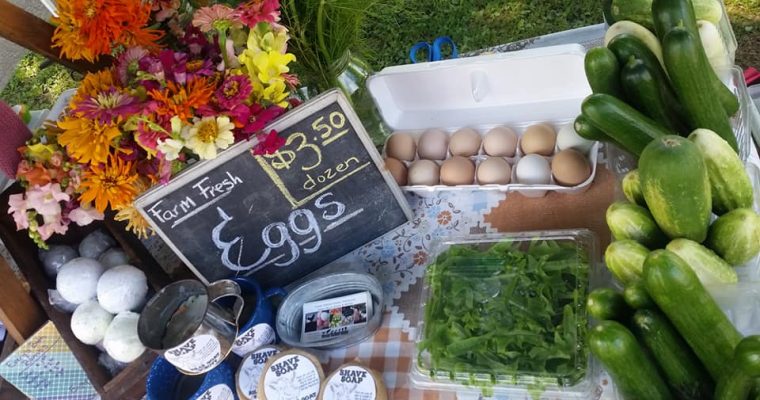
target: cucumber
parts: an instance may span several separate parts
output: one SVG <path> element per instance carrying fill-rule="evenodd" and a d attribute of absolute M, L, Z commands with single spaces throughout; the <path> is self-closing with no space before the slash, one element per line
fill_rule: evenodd
<path fill-rule="evenodd" d="M 713 212 L 719 215 L 738 208 L 752 208 L 754 197 L 752 183 L 739 156 L 734 152 L 729 144 L 713 131 L 706 129 L 697 129 L 689 135 L 688 139 L 695 144 L 704 158 L 711 187 L 712 203 Z"/>
<path fill-rule="evenodd" d="M 656 308 L 656 305 L 647 292 L 643 280 L 639 280 L 628 285 L 623 292 L 623 296 L 626 303 L 632 308 L 637 310 L 640 309 L 649 309 Z"/>
<path fill-rule="evenodd" d="M 707 78 L 728 117 L 733 116 L 739 109 L 740 105 L 737 98 L 720 80 L 711 68 L 706 67 L 710 64 L 700 39 L 695 9 L 702 7 L 709 7 L 701 1 L 699 7 L 688 0 L 654 0 L 652 4 L 652 11 L 656 33 L 663 45 L 663 54 L 668 53 L 665 49 L 665 37 L 672 29 L 680 27 L 686 30 L 696 39 L 696 50 L 691 61 L 700 64 L 702 74 Z M 716 9 L 712 14 L 722 14 L 722 7 L 716 0 L 712 0 Z M 715 21 L 713 17 L 706 16 L 698 18 L 713 22 L 717 25 L 720 21 L 720 17 Z M 671 73 L 670 68 L 667 73 Z"/>
<path fill-rule="evenodd" d="M 709 181 L 704 161 L 697 147 L 689 140 L 676 136 L 668 136 L 654 141 L 646 147 L 639 161 L 639 171 L 643 193 L 650 212 L 659 227 L 671 238 L 687 238 L 701 243 L 706 238 L 711 214 L 711 197 Z"/>
<path fill-rule="evenodd" d="M 628 239 L 626 240 L 619 240 L 610 244 L 605 251 L 605 263 L 610 271 L 617 280 L 625 286 L 633 282 L 640 280 L 643 269 L 643 262 L 649 252 L 647 248 L 635 240 Z"/>
<path fill-rule="evenodd" d="M 691 34 L 687 29 L 678 27 L 672 29 L 665 37 L 663 42 L 665 63 L 675 91 L 686 111 L 687 121 L 692 129 L 701 128 L 709 129 L 714 131 L 730 144 L 733 149 L 738 152 L 738 146 L 737 141 L 725 110 L 722 107 L 717 92 L 711 83 L 709 76 L 714 74 L 705 60 L 704 52 L 698 37 Z"/>
<path fill-rule="evenodd" d="M 667 318 L 658 311 L 650 309 L 639 309 L 634 314 L 631 320 L 631 329 L 635 335 L 649 350 L 659 366 L 669 387 L 676 398 L 685 400 L 698 399 L 708 399 L 713 394 L 714 384 L 710 376 L 706 371 L 697 357 L 678 333 Z"/>
<path fill-rule="evenodd" d="M 731 67 L 730 57 L 717 26 L 709 21 L 702 20 L 698 20 L 697 25 L 700 39 L 708 61 L 713 70 L 717 74 L 723 70 Z"/>
<path fill-rule="evenodd" d="M 574 120 L 574 128 L 576 132 L 580 136 L 588 140 L 599 141 L 612 141 L 604 132 L 592 125 L 590 121 L 584 116 L 581 114 Z"/>
<path fill-rule="evenodd" d="M 706 245 L 723 258 L 728 263 L 735 266 L 744 264 L 756 256 L 760 251 L 760 216 L 751 209 L 747 208 L 740 208 L 725 214 L 717 219 L 710 227 Z"/>
<path fill-rule="evenodd" d="M 622 188 L 625 196 L 628 201 L 639 206 L 646 207 L 646 205 L 641 188 L 640 179 L 638 170 L 632 170 L 625 175 L 622 181 Z"/>
<path fill-rule="evenodd" d="M 620 86 L 619 76 L 620 72 L 620 67 L 617 58 L 609 49 L 602 47 L 598 47 L 588 51 L 584 60 L 584 65 L 586 76 L 593 93 L 605 93 L 622 99 L 623 92 Z"/>
<path fill-rule="evenodd" d="M 669 105 L 666 101 L 663 94 L 668 89 L 668 85 L 661 82 L 656 81 L 654 75 L 648 68 L 645 62 L 639 59 L 632 59 L 622 67 L 620 74 L 620 80 L 626 98 L 630 104 L 643 113 L 666 127 L 676 132 L 685 136 L 689 131 L 687 127 L 678 118 L 675 111 L 670 109 Z"/>
<path fill-rule="evenodd" d="M 605 22 L 609 25 L 615 24 L 615 20 L 612 14 L 611 8 L 612 4 L 612 0 L 602 0 L 602 6 L 604 22 Z"/>
<path fill-rule="evenodd" d="M 756 335 L 744 337 L 734 351 L 734 360 L 731 372 L 720 379 L 714 399 L 719 400 L 744 400 L 750 398 L 753 386 L 757 389 L 757 378 L 760 377 L 760 336 Z"/>
<path fill-rule="evenodd" d="M 612 18 L 616 21 L 629 20 L 641 25 L 650 31 L 654 31 L 654 26 L 652 18 L 651 7 L 652 0 L 611 0 L 610 11 Z"/>
<path fill-rule="evenodd" d="M 649 142 L 654 139 L 663 137 L 672 133 L 652 120 L 617 98 L 604 94 L 592 94 L 585 99 L 582 104 L 582 114 L 595 126 L 600 129 L 626 150 L 638 157 Z"/>
<path fill-rule="evenodd" d="M 725 284 L 736 283 L 738 280 L 738 276 L 735 270 L 725 261 L 709 249 L 696 242 L 686 239 L 675 239 L 666 246 L 666 249 L 676 254 L 685 261 L 698 277 L 702 284 Z"/>
<path fill-rule="evenodd" d="M 657 37 L 649 30 L 636 22 L 623 20 L 625 21 L 619 21 L 610 27 L 605 34 L 604 41 L 604 45 L 607 46 L 612 39 L 621 34 L 629 34 L 638 38 L 641 42 L 645 44 L 657 58 L 660 64 L 664 65 L 661 45 Z"/>
<path fill-rule="evenodd" d="M 609 6 L 611 16 L 615 21 L 622 20 L 630 20 L 642 25 L 653 31 L 655 30 L 652 15 L 652 0 L 613 0 Z M 723 13 L 720 4 L 717 0 L 692 0 L 695 16 L 698 19 L 709 21 L 717 25 L 720 21 Z"/>
<path fill-rule="evenodd" d="M 606 212 L 606 221 L 611 232 L 615 240 L 623 240 L 628 239 L 636 241 L 645 247 L 651 249 L 661 248 L 667 243 L 667 239 L 654 220 L 651 213 L 646 209 L 637 205 L 624 202 L 615 202 L 609 206 Z"/>
<path fill-rule="evenodd" d="M 645 261 L 643 275 L 647 291 L 660 309 L 665 314 L 701 361 L 716 382 L 724 374 L 729 372 L 735 346 L 739 343 L 741 336 L 711 296 L 705 289 L 692 269 L 677 255 L 667 250 L 656 250 L 651 252 Z"/>
<path fill-rule="evenodd" d="M 588 336 L 588 345 L 591 352 L 603 365 L 614 381 L 616 386 L 625 399 L 644 399 L 648 400 L 671 399 L 672 395 L 652 360 L 647 356 L 644 350 L 629 330 L 620 323 L 613 321 L 603 321 L 592 329 Z"/>
<path fill-rule="evenodd" d="M 587 311 L 591 316 L 600 321 L 607 320 L 615 320 L 623 322 L 627 320 L 631 315 L 631 311 L 625 302 L 622 294 L 610 288 L 598 288 L 589 293 L 586 304 Z"/>

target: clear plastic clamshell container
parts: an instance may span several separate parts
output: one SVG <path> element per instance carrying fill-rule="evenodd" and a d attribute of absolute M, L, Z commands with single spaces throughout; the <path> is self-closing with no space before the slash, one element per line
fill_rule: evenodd
<path fill-rule="evenodd" d="M 583 99 L 591 93 L 584 71 L 585 49 L 579 43 L 534 49 L 425 63 L 388 67 L 368 79 L 367 85 L 385 123 L 397 132 L 409 133 L 417 140 L 426 129 L 437 128 L 452 134 L 459 128 L 470 127 L 483 135 L 494 126 L 505 126 L 511 128 L 520 136 L 529 125 L 548 122 L 557 131 L 564 125 L 572 123 L 579 113 Z M 583 182 L 573 187 L 561 186 L 552 179 L 549 184 L 537 185 L 519 184 L 515 178 L 515 165 L 523 155 L 518 144 L 516 156 L 505 158 L 512 168 L 510 184 L 478 185 L 476 178 L 471 185 L 447 186 L 443 185 L 421 186 L 405 186 L 401 189 L 423 195 L 442 190 L 463 191 L 479 190 L 516 191 L 531 197 L 540 197 L 551 191 L 578 193 L 585 191 L 592 183 L 595 176 L 599 146 L 597 142 L 586 154 L 592 169 L 591 176 Z M 476 165 L 486 157 L 482 149 L 477 155 L 470 158 Z"/>
<path fill-rule="evenodd" d="M 411 379 L 416 388 L 455 391 L 461 395 L 518 396 L 537 398 L 588 399 L 596 395 L 601 369 L 586 347 L 585 337 L 589 324 L 585 309 L 587 293 L 609 279 L 598 258 L 599 250 L 595 235 L 586 229 L 480 235 L 446 239 L 434 244 L 435 261 L 427 267 L 423 292 L 424 303 L 417 332 L 416 351 L 411 368 Z"/>

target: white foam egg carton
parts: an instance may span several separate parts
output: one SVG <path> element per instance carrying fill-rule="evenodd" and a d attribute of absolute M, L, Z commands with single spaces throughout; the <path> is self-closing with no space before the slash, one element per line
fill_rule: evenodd
<path fill-rule="evenodd" d="M 417 137 L 429 128 L 440 128 L 451 134 L 461 127 L 471 127 L 484 135 L 489 129 L 499 125 L 511 128 L 520 136 L 527 126 L 539 123 L 550 123 L 557 132 L 562 125 L 572 123 L 580 113 L 582 100 L 591 93 L 584 71 L 585 49 L 578 43 L 511 52 L 432 62 L 388 67 L 368 79 L 367 86 L 385 123 L 395 131 L 409 133 Z M 486 190 L 506 192 L 515 191 L 529 197 L 541 197 L 550 191 L 565 193 L 580 193 L 588 189 L 596 175 L 600 143 L 595 143 L 587 155 L 593 171 L 585 182 L 572 187 L 557 185 L 553 179 L 549 184 L 537 185 L 519 184 L 515 178 L 515 166 L 523 154 L 506 159 L 512 167 L 512 178 L 509 184 L 501 185 L 462 185 L 406 186 L 401 188 L 425 196 L 441 191 L 471 191 Z M 485 155 L 471 157 L 476 162 Z"/>

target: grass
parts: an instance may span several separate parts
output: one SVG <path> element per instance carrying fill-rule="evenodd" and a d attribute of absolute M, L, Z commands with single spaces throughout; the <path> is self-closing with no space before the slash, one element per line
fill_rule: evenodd
<path fill-rule="evenodd" d="M 53 64 L 45 68 L 39 68 L 46 58 L 30 52 L 21 59 L 10 81 L 0 94 L 0 99 L 12 105 L 19 104 L 26 104 L 31 110 L 49 108 L 63 91 L 77 86 L 79 78 L 73 77 L 71 71 L 61 65 Z"/>
<path fill-rule="evenodd" d="M 366 41 L 368 59 L 376 70 L 391 65 L 407 63 L 408 49 L 415 43 L 421 40 L 429 41 L 438 36 L 447 35 L 453 38 L 461 53 L 521 39 L 602 22 L 600 0 L 380 0 L 372 9 L 363 30 Z M 65 68 L 55 65 L 42 69 L 38 68 L 43 60 L 40 56 L 28 55 L 22 59 L 9 84 L 0 94 L 0 99 L 12 104 L 26 103 L 33 109 L 49 107 L 62 90 L 76 86 L 76 81 Z M 760 0 L 725 0 L 739 46 L 736 56 L 736 63 L 743 67 L 754 66 L 760 69 Z"/>

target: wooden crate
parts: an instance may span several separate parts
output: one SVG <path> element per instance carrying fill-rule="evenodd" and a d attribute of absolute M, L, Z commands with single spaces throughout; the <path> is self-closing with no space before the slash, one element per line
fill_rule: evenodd
<path fill-rule="evenodd" d="M 8 213 L 8 195 L 21 192 L 22 188 L 16 184 L 11 187 L 0 195 L 0 238 L 17 263 L 22 273 L 30 285 L 33 296 L 37 299 L 48 318 L 52 321 L 87 374 L 91 383 L 104 400 L 134 400 L 141 399 L 145 393 L 145 380 L 156 354 L 148 350 L 139 358 L 114 377 L 98 363 L 99 350 L 92 346 L 84 344 L 75 338 L 70 327 L 71 315 L 57 310 L 50 305 L 47 290 L 55 288 L 55 281 L 46 275 L 42 264 L 38 257 L 38 248 L 28 236 L 26 231 L 17 231 L 13 219 Z M 133 265 L 144 271 L 151 289 L 158 291 L 172 281 L 138 239 L 124 230 L 125 224 L 114 221 L 111 215 L 107 215 L 105 220 L 83 227 L 70 224 L 68 233 L 63 236 L 57 235 L 49 240 L 49 244 L 65 244 L 76 245 L 90 232 L 102 228 L 114 238 L 129 257 Z"/>

